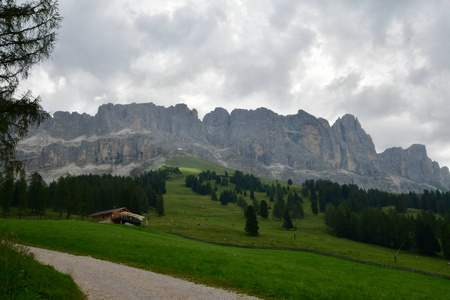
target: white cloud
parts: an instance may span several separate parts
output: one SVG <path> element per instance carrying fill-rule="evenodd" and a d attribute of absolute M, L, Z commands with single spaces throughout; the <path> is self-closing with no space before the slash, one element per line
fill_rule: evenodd
<path fill-rule="evenodd" d="M 379 151 L 392 146 L 408 147 L 412 143 L 427 143 L 431 159 L 439 159 L 441 165 L 450 165 L 450 155 L 441 149 L 450 149 L 449 133 L 450 107 L 448 84 L 450 77 L 449 2 L 436 0 L 425 1 L 351 0 L 327 1 L 271 0 L 249 1 L 232 0 L 228 1 L 175 0 L 159 1 L 138 0 L 134 1 L 113 0 L 108 2 L 64 0 L 59 3 L 64 20 L 52 59 L 35 68 L 23 88 L 29 88 L 42 96 L 44 108 L 50 111 L 63 110 L 95 113 L 98 106 L 105 102 L 119 103 L 148 102 L 168 106 L 183 102 L 198 110 L 200 117 L 217 107 L 254 109 L 263 106 L 282 114 L 295 114 L 299 108 L 317 116 L 324 117 L 331 122 L 346 113 L 351 113 L 358 117 L 366 131 L 372 135 Z"/>

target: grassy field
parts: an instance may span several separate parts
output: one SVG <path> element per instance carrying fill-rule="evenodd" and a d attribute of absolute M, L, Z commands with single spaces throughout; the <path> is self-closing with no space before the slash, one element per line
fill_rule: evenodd
<path fill-rule="evenodd" d="M 28 244 L 76 254 L 88 255 L 158 272 L 172 275 L 194 281 L 247 293 L 269 299 L 445 299 L 448 295 L 448 280 L 402 271 L 375 267 L 310 253 L 293 251 L 246 249 L 213 245 L 185 239 L 148 229 L 134 227 L 78 221 L 52 220 L 25 220 L 1 219 L 0 224 L 1 229 L 13 229 L 21 241 Z"/>
<path fill-rule="evenodd" d="M 231 175 L 234 171 L 186 155 L 173 155 L 166 160 L 167 165 L 180 167 L 184 175 L 174 175 L 166 184 L 168 193 L 164 196 L 166 217 L 157 217 L 150 211 L 149 229 L 71 220 L 30 220 L 0 219 L 0 230 L 14 231 L 22 242 L 30 245 L 83 255 L 88 255 L 182 278 L 192 281 L 242 292 L 268 299 L 447 299 L 449 294 L 449 280 L 398 270 L 376 267 L 312 253 L 274 249 L 282 247 L 310 249 L 370 262 L 400 266 L 450 276 L 450 268 L 445 260 L 438 257 L 425 257 L 402 251 L 394 264 L 395 250 L 337 238 L 327 233 L 321 214 L 315 216 L 311 212 L 309 199 L 305 199 L 304 206 L 306 215 L 304 219 L 294 221 L 297 230 L 286 231 L 282 229 L 282 221 L 271 218 L 266 220 L 259 218 L 260 237 L 251 237 L 244 233 L 245 221 L 242 210 L 235 204 L 223 206 L 218 202 L 210 200 L 210 196 L 200 196 L 184 187 L 184 177 L 189 174 L 196 174 L 208 169 L 222 175 L 226 171 Z M 212 242 L 273 248 L 269 249 L 250 249 L 220 246 L 181 238 L 164 232 L 180 234 L 194 238 Z M 263 193 L 255 193 L 256 199 L 269 201 Z M 218 186 L 218 196 L 221 190 L 235 188 L 231 185 L 227 187 Z M 300 193 L 300 187 L 295 185 L 290 188 Z M 245 200 L 250 204 L 251 200 L 246 195 Z M 262 181 L 272 184 L 268 179 Z"/>
<path fill-rule="evenodd" d="M 84 299 L 85 297 L 75 284 L 70 276 L 57 272 L 53 267 L 41 265 L 30 255 L 25 247 L 15 244 L 16 240 L 11 233 L 5 231 L 0 233 L 0 298 L 5 299 Z"/>
<path fill-rule="evenodd" d="M 166 162 L 171 165 L 180 167 L 184 175 L 175 175 L 166 183 L 168 192 L 165 196 L 165 206 L 166 216 L 161 218 L 151 217 L 150 226 L 161 231 L 176 233 L 203 240 L 222 243 L 268 247 L 280 247 L 303 248 L 315 250 L 375 263 L 392 265 L 416 269 L 450 276 L 450 269 L 447 265 L 448 261 L 438 257 L 430 257 L 417 255 L 403 250 L 398 254 L 396 264 L 393 260 L 397 250 L 357 242 L 332 236 L 327 231 L 323 221 L 323 215 L 312 215 L 309 199 L 304 199 L 305 218 L 301 220 L 293 220 L 298 229 L 294 231 L 287 231 L 282 228 L 282 220 L 274 220 L 271 216 L 266 220 L 259 218 L 260 236 L 255 238 L 244 233 L 245 221 L 242 210 L 235 204 L 223 206 L 218 202 L 212 201 L 209 196 L 200 196 L 184 186 L 184 177 L 189 174 L 197 174 L 204 170 L 213 170 L 221 175 L 226 171 L 231 175 L 234 171 L 207 162 L 194 157 L 184 156 L 177 156 Z M 269 200 L 264 193 L 255 193 L 255 197 L 259 200 Z M 231 185 L 227 187 L 218 186 L 218 196 L 221 190 L 235 188 Z M 300 195 L 301 187 L 293 185 L 290 189 L 295 189 Z M 251 204 L 251 200 L 246 196 L 247 203 Z M 194 168 L 197 164 L 201 168 Z M 272 183 L 274 181 L 264 181 Z"/>

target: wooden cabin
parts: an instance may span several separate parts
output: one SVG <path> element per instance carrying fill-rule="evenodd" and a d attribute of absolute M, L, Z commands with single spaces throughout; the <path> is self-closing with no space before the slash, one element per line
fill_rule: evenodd
<path fill-rule="evenodd" d="M 137 214 L 131 213 L 127 208 L 123 207 L 121 208 L 117 208 L 99 212 L 89 215 L 95 221 L 102 222 L 109 221 L 120 224 L 125 224 L 140 225 L 142 221 L 145 217 Z"/>

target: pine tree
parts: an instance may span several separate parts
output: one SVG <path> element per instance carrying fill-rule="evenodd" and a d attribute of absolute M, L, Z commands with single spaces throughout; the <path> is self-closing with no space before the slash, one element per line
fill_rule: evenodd
<path fill-rule="evenodd" d="M 23 164 L 15 158 L 15 149 L 19 140 L 26 136 L 30 126 L 37 126 L 49 116 L 43 111 L 39 103 L 40 99 L 32 96 L 31 91 L 25 92 L 18 100 L 16 96 L 20 79 L 27 77 L 32 66 L 48 58 L 54 46 L 56 39 L 56 29 L 60 27 L 61 18 L 58 11 L 58 3 L 54 0 L 39 0 L 18 5 L 12 0 L 4 0 L 0 5 L 0 113 L 0 166 L 4 167 L 10 171 L 19 171 L 23 168 Z"/>
<path fill-rule="evenodd" d="M 283 216 L 283 212 L 285 209 L 284 201 L 276 201 L 273 207 L 272 213 L 274 218 L 279 219 L 281 219 Z"/>
<path fill-rule="evenodd" d="M 33 214 L 44 215 L 46 206 L 45 189 L 46 185 L 43 179 L 39 173 L 36 172 L 31 175 L 31 179 L 28 191 L 27 200 L 31 208 Z"/>
<path fill-rule="evenodd" d="M 262 218 L 267 219 L 268 217 L 268 205 L 266 201 L 264 200 L 262 200 L 260 204 L 260 214 Z"/>
<path fill-rule="evenodd" d="M 13 200 L 14 196 L 14 181 L 12 177 L 12 176 L 7 175 L 3 183 L 1 188 L 2 192 L 0 196 L 0 200 L 2 209 L 2 214 L 5 219 L 10 210 L 11 204 Z"/>
<path fill-rule="evenodd" d="M 22 177 L 16 182 L 15 189 L 15 194 L 17 205 L 19 209 L 19 217 L 21 217 L 27 207 L 26 195 L 27 193 L 27 184 L 25 179 L 24 176 L 20 176 Z"/>
<path fill-rule="evenodd" d="M 252 205 L 250 205 L 247 207 L 246 214 L 246 221 L 245 232 L 252 236 L 258 236 L 259 234 L 259 228 L 256 213 Z"/>
<path fill-rule="evenodd" d="M 294 228 L 291 218 L 288 211 L 289 210 L 285 210 L 283 220 L 284 218 L 283 228 L 285 228 L 287 230 Z"/>
<path fill-rule="evenodd" d="M 290 212 L 293 219 L 300 219 L 304 218 L 304 210 L 302 205 L 300 201 L 295 203 Z"/>
<path fill-rule="evenodd" d="M 216 201 L 218 200 L 217 195 L 215 191 L 216 190 L 212 191 L 211 196 L 211 200 Z"/>
<path fill-rule="evenodd" d="M 419 215 L 416 220 L 416 231 L 415 233 L 417 246 L 419 251 L 420 252 L 427 255 L 433 255 L 437 252 L 441 251 L 439 243 L 436 238 L 436 236 L 429 224 L 425 224 Z"/>
<path fill-rule="evenodd" d="M 165 211 L 164 204 L 163 195 L 158 193 L 157 195 L 156 202 L 156 209 L 158 216 L 163 216 L 165 215 Z"/>
<path fill-rule="evenodd" d="M 316 199 L 313 199 L 313 197 L 311 197 L 311 209 L 313 214 L 317 215 L 319 211 L 318 208 L 318 204 Z"/>

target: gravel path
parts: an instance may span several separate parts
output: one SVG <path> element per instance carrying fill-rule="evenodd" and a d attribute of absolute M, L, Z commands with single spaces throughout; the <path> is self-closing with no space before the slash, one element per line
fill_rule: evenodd
<path fill-rule="evenodd" d="M 234 299 L 257 300 L 258 298 L 247 296 L 197 284 L 155 273 L 89 257 L 83 256 L 77 256 L 65 253 L 32 247 L 30 247 L 30 252 L 34 254 L 36 259 L 42 263 L 50 265 L 61 272 L 71 275 L 74 280 L 80 288 L 88 297 L 88 299 L 203 299 L 207 300 L 216 299 Z"/>

